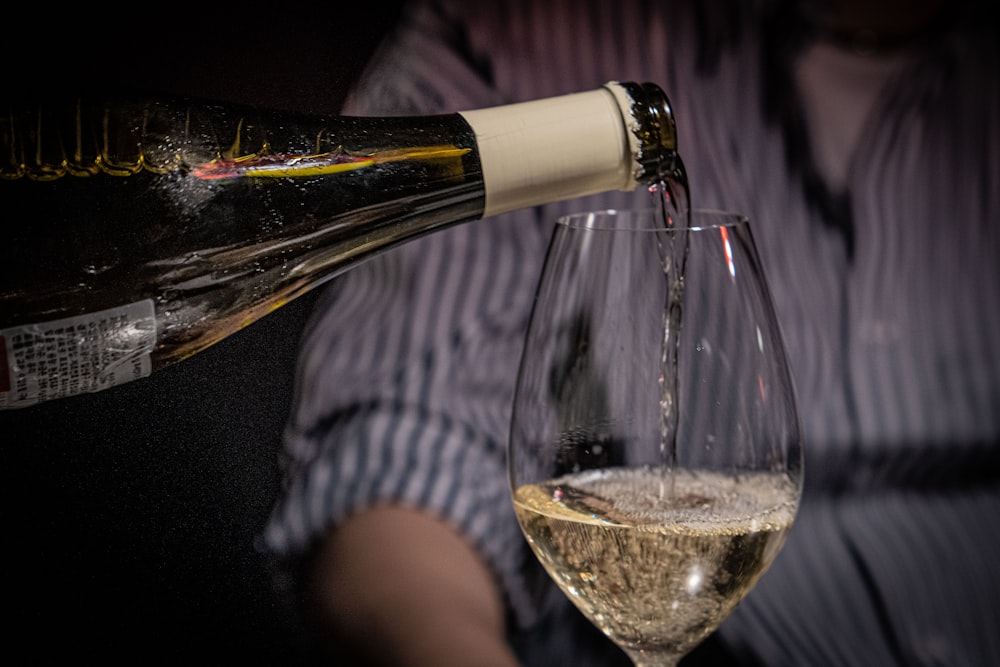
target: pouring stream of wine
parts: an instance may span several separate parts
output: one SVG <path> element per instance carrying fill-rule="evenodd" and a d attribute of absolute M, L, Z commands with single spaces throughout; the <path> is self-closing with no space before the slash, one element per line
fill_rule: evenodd
<path fill-rule="evenodd" d="M 660 182 L 650 187 L 653 204 L 662 217 L 664 229 L 673 231 L 660 235 L 659 250 L 667 283 L 666 303 L 664 310 L 664 332 L 659 380 L 660 385 L 661 431 L 661 460 L 662 474 L 660 494 L 671 498 L 674 494 L 675 472 L 677 465 L 678 390 L 678 354 L 682 316 L 685 265 L 688 248 L 688 231 L 690 220 L 689 185 L 683 163 L 677 155 L 674 166 Z"/>

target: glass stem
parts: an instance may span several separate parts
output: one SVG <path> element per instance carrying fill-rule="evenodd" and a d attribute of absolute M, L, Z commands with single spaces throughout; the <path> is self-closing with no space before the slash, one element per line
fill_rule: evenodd
<path fill-rule="evenodd" d="M 636 667 L 677 667 L 682 656 L 666 654 L 654 654 L 635 652 L 629 652 L 629 656 Z"/>

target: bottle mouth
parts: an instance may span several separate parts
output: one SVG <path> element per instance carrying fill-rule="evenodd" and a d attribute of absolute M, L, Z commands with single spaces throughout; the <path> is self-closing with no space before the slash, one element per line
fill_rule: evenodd
<path fill-rule="evenodd" d="M 623 82 L 619 84 L 624 90 L 631 101 L 631 113 L 636 122 L 631 131 L 637 142 L 636 160 L 638 164 L 638 172 L 635 179 L 641 183 L 650 184 L 662 181 L 675 174 L 678 168 L 677 131 L 671 104 L 666 94 L 657 84 L 650 83 Z"/>

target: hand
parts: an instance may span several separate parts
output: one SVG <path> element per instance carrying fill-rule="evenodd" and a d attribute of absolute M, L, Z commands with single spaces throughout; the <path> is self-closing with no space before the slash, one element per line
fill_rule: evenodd
<path fill-rule="evenodd" d="M 334 657 L 352 657 L 347 664 L 407 666 L 517 667 L 518 663 L 505 639 L 504 608 L 501 593 L 482 557 L 452 526 L 424 512 L 396 506 L 371 507 L 336 527 L 325 539 L 313 564 L 310 586 L 321 626 L 335 648 Z"/>

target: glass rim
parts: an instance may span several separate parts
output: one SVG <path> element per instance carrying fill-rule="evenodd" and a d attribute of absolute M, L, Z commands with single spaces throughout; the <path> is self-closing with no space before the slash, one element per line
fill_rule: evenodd
<path fill-rule="evenodd" d="M 749 217 L 741 212 L 722 209 L 708 208 L 699 208 L 691 209 L 691 214 L 703 219 L 709 218 L 713 221 L 706 225 L 702 219 L 697 225 L 686 225 L 666 227 L 662 224 L 657 224 L 662 214 L 657 208 L 613 208 L 574 212 L 560 216 L 556 219 L 556 224 L 564 227 L 600 231 L 662 232 L 691 231 L 699 231 L 733 227 L 741 225 L 749 225 Z M 612 221 L 620 220 L 641 221 L 642 224 L 623 225 Z"/>

